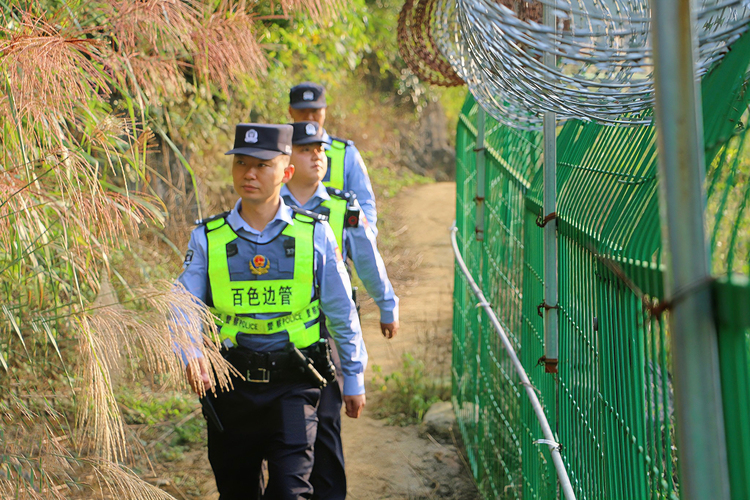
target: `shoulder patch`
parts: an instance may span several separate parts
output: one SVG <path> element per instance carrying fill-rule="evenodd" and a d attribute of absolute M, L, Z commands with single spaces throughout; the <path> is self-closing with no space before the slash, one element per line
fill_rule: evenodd
<path fill-rule="evenodd" d="M 195 225 L 204 225 L 209 222 L 223 218 L 225 218 L 229 215 L 230 211 L 225 211 L 225 212 L 205 218 L 201 219 L 197 219 L 194 221 Z"/>
<path fill-rule="evenodd" d="M 189 266 L 193 258 L 194 252 L 194 251 L 189 249 L 186 253 L 183 264 L 185 267 Z"/>
<path fill-rule="evenodd" d="M 296 206 L 290 206 L 291 209 L 297 214 L 305 216 L 313 220 L 318 222 L 323 221 L 327 221 L 328 217 L 324 215 L 316 213 L 315 212 L 300 208 Z"/>

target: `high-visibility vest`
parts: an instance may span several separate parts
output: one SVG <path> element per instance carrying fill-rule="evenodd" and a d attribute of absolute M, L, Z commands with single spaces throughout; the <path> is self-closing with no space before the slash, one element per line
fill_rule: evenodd
<path fill-rule="evenodd" d="M 353 193 L 347 193 L 331 187 L 325 188 L 331 199 L 322 202 L 318 208 L 312 211 L 328 217 L 328 222 L 334 233 L 339 248 L 343 251 L 343 236 L 346 228 L 355 227 L 359 226 L 359 207 L 352 206 L 352 202 L 357 196 Z"/>
<path fill-rule="evenodd" d="M 328 214 L 323 214 L 328 216 L 328 221 L 334 233 L 339 248 L 343 250 L 343 237 L 345 225 L 345 216 L 348 203 L 346 199 L 331 195 L 331 198 L 322 202 L 320 205 L 328 209 Z"/>
<path fill-rule="evenodd" d="M 349 141 L 344 141 L 337 138 L 332 138 L 332 145 L 326 150 L 326 154 L 329 159 L 328 164 L 328 173 L 322 183 L 327 187 L 331 187 L 340 190 L 344 190 L 344 162 L 346 147 Z"/>
<path fill-rule="evenodd" d="M 209 286 L 213 301 L 212 311 L 217 318 L 220 340 L 229 339 L 237 346 L 237 333 L 260 335 L 287 332 L 290 340 L 300 349 L 311 345 L 320 339 L 320 306 L 317 293 L 313 294 L 314 280 L 314 245 L 313 236 L 315 219 L 295 212 L 293 224 L 288 224 L 277 238 L 265 244 L 255 243 L 240 237 L 226 221 L 226 217 L 212 218 L 205 223 L 208 246 L 208 270 Z M 284 260 L 288 268 L 291 258 L 293 273 L 281 271 L 281 262 L 271 262 L 269 256 L 272 250 L 275 260 Z M 269 319 L 254 319 L 248 314 L 282 313 L 280 317 Z M 233 280 L 230 274 L 230 267 L 237 278 Z"/>

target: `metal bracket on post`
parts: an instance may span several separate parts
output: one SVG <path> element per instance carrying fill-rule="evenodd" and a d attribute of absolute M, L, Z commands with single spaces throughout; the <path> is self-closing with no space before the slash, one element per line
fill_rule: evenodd
<path fill-rule="evenodd" d="M 477 104 L 478 108 L 477 121 L 477 145 L 474 150 L 476 154 L 476 182 L 477 182 L 475 199 L 476 203 L 475 236 L 477 241 L 484 241 L 484 212 L 485 190 L 485 127 L 486 113 L 481 105 Z"/>
<path fill-rule="evenodd" d="M 710 280 L 709 254 L 704 225 L 705 192 L 704 187 L 705 166 L 700 91 L 696 83 L 695 60 L 697 41 L 694 31 L 695 13 L 690 0 L 655 0 L 652 4 L 656 126 L 658 145 L 659 180 L 663 246 L 668 260 L 665 287 L 667 298 L 682 290 L 694 290 L 671 304 L 669 319 L 677 437 L 680 469 L 680 497 L 685 500 L 705 499 L 726 500 L 731 499 L 723 409 L 717 334 L 710 291 L 707 286 L 695 287 Z"/>
<path fill-rule="evenodd" d="M 543 116 L 543 134 L 544 152 L 543 175 L 543 210 L 544 218 L 537 223 L 543 228 L 544 262 L 544 304 L 558 304 L 557 222 L 556 205 L 556 167 L 557 163 L 556 148 L 556 114 L 551 112 L 545 112 Z M 559 348 L 558 313 L 557 305 L 551 307 L 545 305 L 544 324 L 544 343 L 545 373 L 556 373 Z M 545 26 L 556 29 L 556 16 L 552 7 L 544 3 L 543 8 L 543 21 Z M 553 52 L 545 51 L 543 55 L 543 64 L 548 67 L 556 68 L 556 57 Z"/>

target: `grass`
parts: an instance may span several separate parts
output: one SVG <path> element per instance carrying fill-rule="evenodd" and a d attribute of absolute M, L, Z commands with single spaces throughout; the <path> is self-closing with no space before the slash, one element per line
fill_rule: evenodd
<path fill-rule="evenodd" d="M 182 392 L 156 393 L 138 385 L 134 388 L 125 387 L 116 397 L 122 411 L 124 420 L 127 424 L 136 425 L 153 425 L 182 419 L 188 414 L 195 410 L 197 403 L 195 397 Z"/>
<path fill-rule="evenodd" d="M 401 369 L 385 375 L 380 366 L 374 364 L 372 385 L 379 393 L 378 401 L 373 412 L 376 417 L 384 419 L 391 425 L 408 425 L 420 423 L 428 409 L 434 404 L 440 401 L 446 401 L 450 399 L 450 385 L 446 384 L 438 378 L 431 376 L 426 367 L 424 361 L 417 359 L 410 353 L 403 353 L 402 358 L 402 365 Z"/>
<path fill-rule="evenodd" d="M 412 186 L 433 183 L 433 179 L 413 172 L 405 168 L 397 169 L 390 167 L 383 167 L 369 170 L 373 187 L 373 189 L 376 193 L 376 199 L 379 200 L 379 217 L 384 207 L 388 205 L 385 201 L 394 197 L 404 189 Z M 367 164 L 376 163 L 369 160 L 375 156 L 375 152 L 362 152 L 363 158 Z"/>

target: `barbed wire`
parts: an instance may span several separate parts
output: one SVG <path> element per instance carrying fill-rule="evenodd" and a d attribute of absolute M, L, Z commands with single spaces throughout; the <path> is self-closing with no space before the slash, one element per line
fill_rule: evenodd
<path fill-rule="evenodd" d="M 543 111 L 554 111 L 561 120 L 575 118 L 613 124 L 651 123 L 653 101 L 653 62 L 650 6 L 648 0 L 547 0 L 526 2 L 522 0 L 436 0 L 432 17 L 425 22 L 433 24 L 431 33 L 438 50 L 468 86 L 478 102 L 500 122 L 522 129 L 540 129 Z M 699 45 L 696 76 L 703 76 L 728 50 L 730 45 L 747 29 L 750 13 L 748 0 L 698 0 L 696 29 Z M 544 4 L 553 9 L 556 26 L 546 26 L 541 23 Z M 556 67 L 546 67 L 542 61 L 544 52 L 554 52 L 557 62 Z"/>
<path fill-rule="evenodd" d="M 446 87 L 463 85 L 464 81 L 460 78 L 449 63 L 438 49 L 432 37 L 432 27 L 433 11 L 437 0 L 418 0 L 415 8 L 415 0 L 406 0 L 399 15 L 398 28 L 399 51 L 402 58 L 408 66 L 422 81 L 432 84 Z"/>

